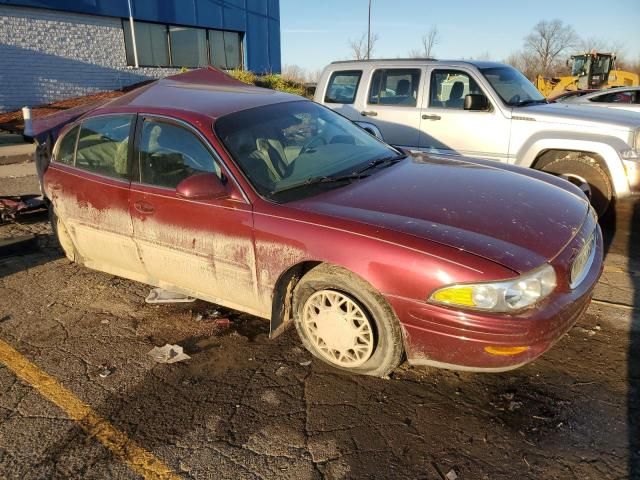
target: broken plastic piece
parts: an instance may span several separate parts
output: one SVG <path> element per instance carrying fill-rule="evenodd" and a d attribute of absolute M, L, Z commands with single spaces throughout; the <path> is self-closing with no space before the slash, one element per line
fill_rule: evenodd
<path fill-rule="evenodd" d="M 150 291 L 148 296 L 146 297 L 145 302 L 151 304 L 181 303 L 186 303 L 195 301 L 195 298 L 182 294 L 175 292 L 168 291 L 161 288 L 155 288 Z"/>
<path fill-rule="evenodd" d="M 182 347 L 178 345 L 165 344 L 164 346 L 160 347 L 155 347 L 147 353 L 158 363 L 173 363 L 182 361 L 187 360 L 191 358 L 189 355 L 185 354 Z"/>

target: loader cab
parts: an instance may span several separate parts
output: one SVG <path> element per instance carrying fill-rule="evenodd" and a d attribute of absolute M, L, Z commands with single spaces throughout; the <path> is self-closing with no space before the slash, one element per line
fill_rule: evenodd
<path fill-rule="evenodd" d="M 578 78 L 578 89 L 587 89 L 600 88 L 604 86 L 608 83 L 610 71 L 614 68 L 615 59 L 615 55 L 610 53 L 584 53 L 586 54 L 575 55 L 571 57 L 571 75 Z"/>

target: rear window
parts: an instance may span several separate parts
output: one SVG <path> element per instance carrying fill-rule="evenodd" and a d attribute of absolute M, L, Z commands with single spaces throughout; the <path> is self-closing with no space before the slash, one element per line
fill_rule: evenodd
<path fill-rule="evenodd" d="M 103 175 L 116 178 L 127 178 L 128 144 L 133 115 L 106 115 L 87 119 L 82 122 L 77 145 L 75 166 L 84 170 Z"/>
<path fill-rule="evenodd" d="M 354 102 L 361 77 L 362 71 L 352 70 L 354 71 L 338 71 L 333 73 L 330 78 L 327 88 L 324 101 L 327 103 L 331 103 L 350 104 Z"/>

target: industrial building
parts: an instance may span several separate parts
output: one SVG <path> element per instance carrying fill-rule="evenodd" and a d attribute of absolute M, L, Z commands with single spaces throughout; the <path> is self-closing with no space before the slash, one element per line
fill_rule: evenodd
<path fill-rule="evenodd" d="M 0 0 L 0 111 L 11 111 L 26 105 L 35 106 L 99 91 L 119 89 L 148 79 L 174 74 L 185 68 L 193 68 L 211 65 L 224 69 L 244 68 L 260 73 L 281 71 L 279 0 Z"/>

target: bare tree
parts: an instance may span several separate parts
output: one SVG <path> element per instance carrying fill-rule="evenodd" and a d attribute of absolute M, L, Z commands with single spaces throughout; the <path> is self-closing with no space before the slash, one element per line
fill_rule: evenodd
<path fill-rule="evenodd" d="M 548 21 L 544 20 L 539 22 L 534 28 L 532 32 L 524 39 L 524 48 L 525 52 L 535 58 L 538 64 L 538 72 L 545 76 L 549 76 L 554 75 L 561 65 L 561 56 L 578 45 L 579 41 L 579 37 L 571 26 L 563 24 L 561 20 L 554 20 Z"/>
<path fill-rule="evenodd" d="M 434 52 L 434 47 L 440 43 L 440 34 L 437 25 L 433 25 L 428 32 L 425 33 L 421 38 L 421 49 L 415 49 L 410 51 L 409 56 L 413 58 L 433 58 Z"/>
<path fill-rule="evenodd" d="M 620 42 L 615 42 L 611 41 L 598 37 L 594 36 L 582 39 L 580 43 L 580 50 L 584 52 L 589 52 L 593 51 L 600 52 L 608 52 L 621 53 L 624 49 L 624 44 Z"/>
<path fill-rule="evenodd" d="M 351 51 L 351 55 L 353 59 L 360 60 L 367 59 L 367 33 L 365 32 L 357 39 L 353 39 L 349 40 L 348 44 Z M 372 32 L 370 42 L 369 55 L 373 54 L 374 48 L 376 43 L 379 38 L 377 34 L 373 33 Z"/>
<path fill-rule="evenodd" d="M 294 64 L 284 65 L 281 71 L 282 77 L 303 83 L 306 81 L 307 73 L 304 68 Z"/>
<path fill-rule="evenodd" d="M 440 35 L 438 30 L 437 25 L 433 25 L 429 31 L 422 36 L 422 45 L 425 58 L 431 58 L 434 53 L 433 49 L 436 45 L 440 43 Z"/>
<path fill-rule="evenodd" d="M 536 58 L 528 52 L 522 50 L 514 52 L 507 57 L 503 62 L 512 66 L 519 70 L 528 78 L 532 81 L 534 81 L 539 72 L 539 64 Z"/>

